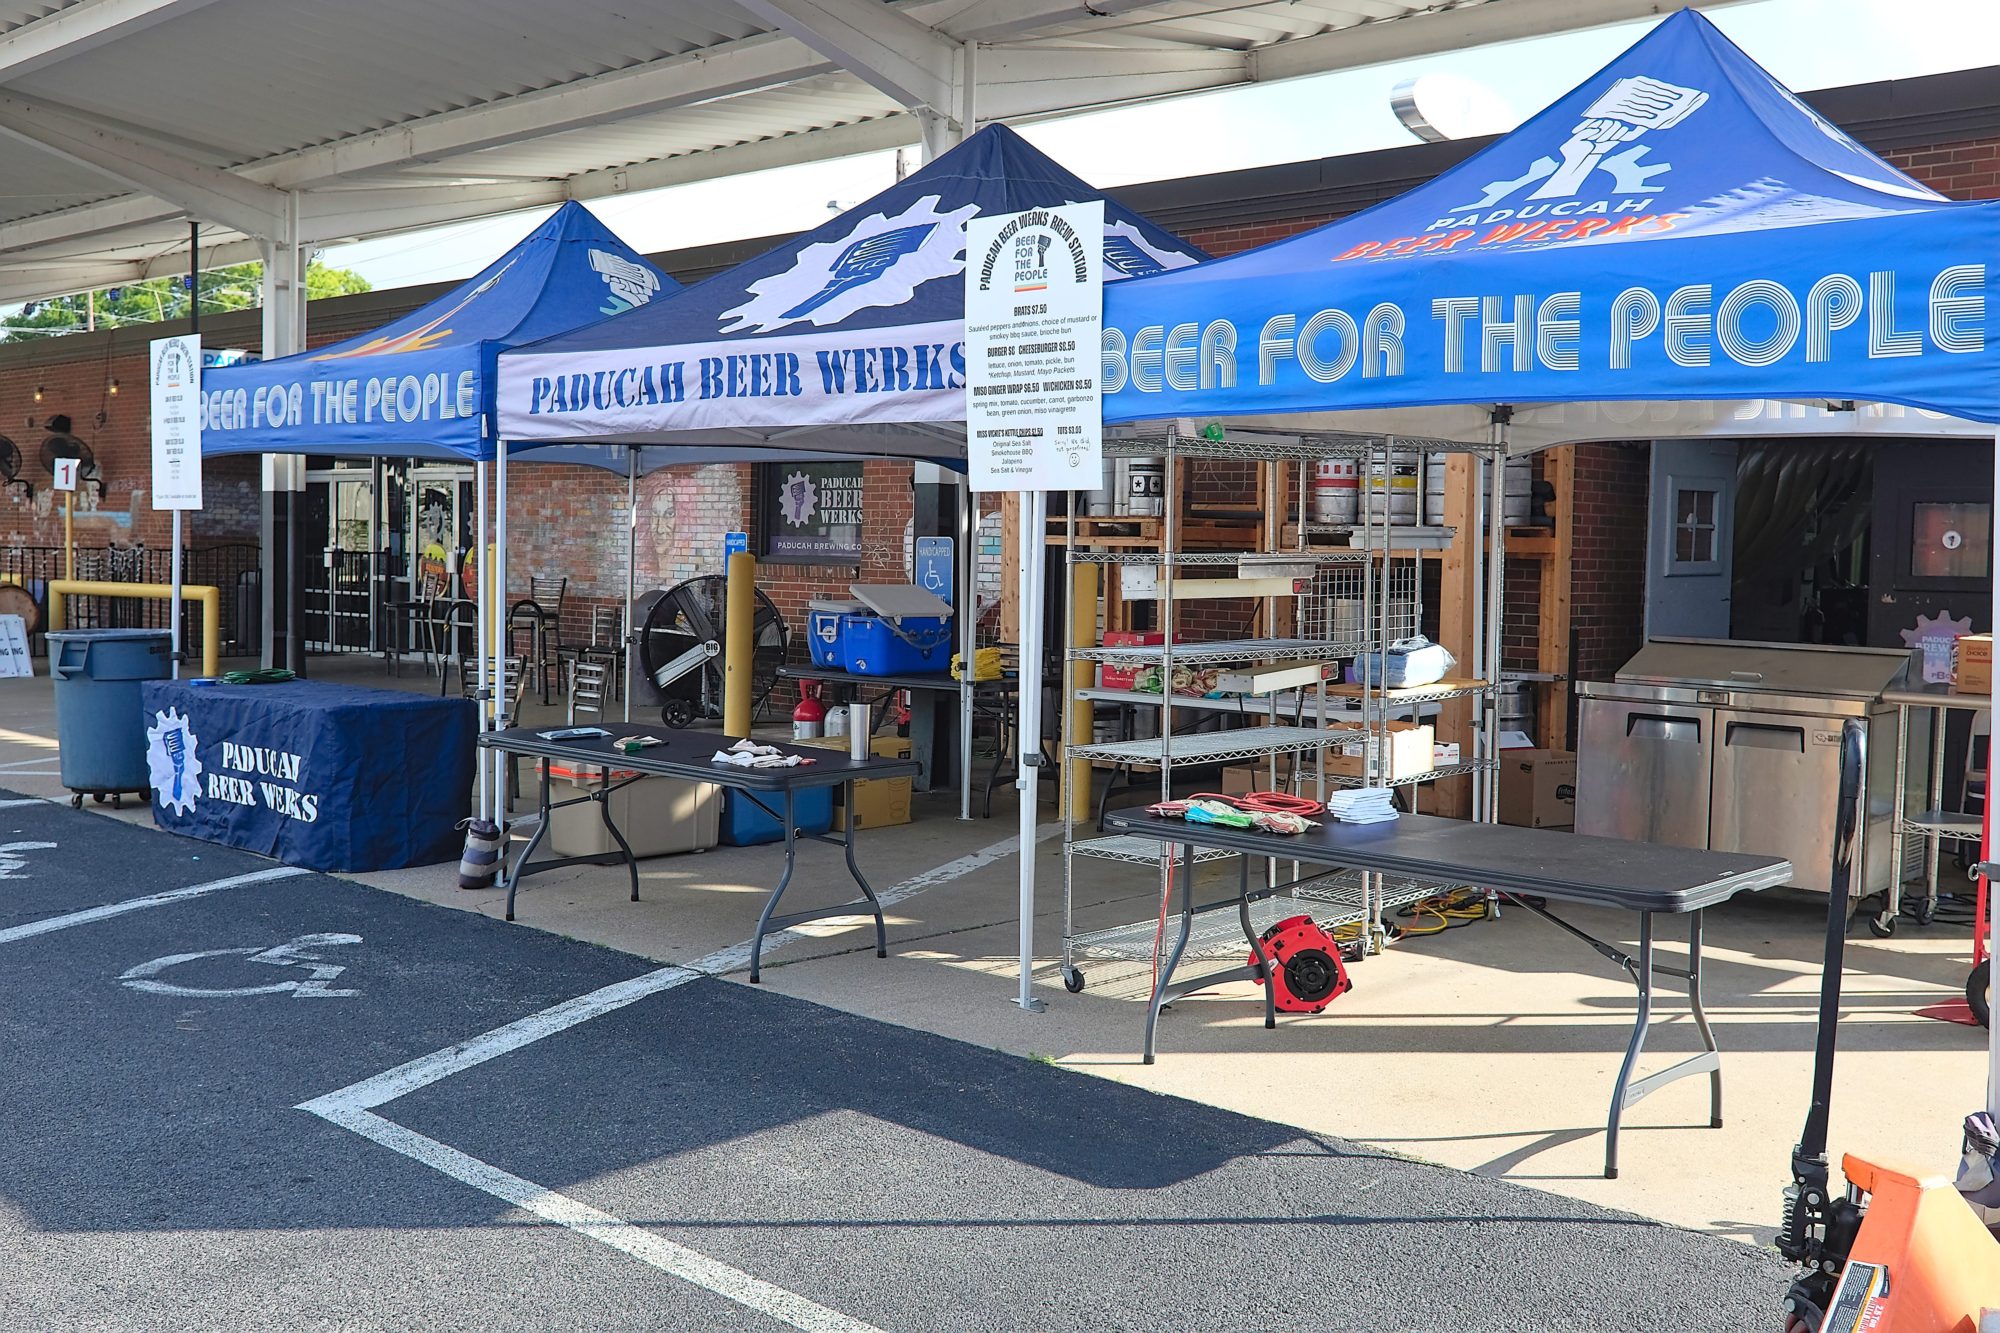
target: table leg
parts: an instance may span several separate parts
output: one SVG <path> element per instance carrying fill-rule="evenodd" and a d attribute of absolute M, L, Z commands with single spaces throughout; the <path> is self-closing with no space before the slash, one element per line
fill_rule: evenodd
<path fill-rule="evenodd" d="M 1162 965 L 1150 1000 L 1144 1036 L 1143 1061 L 1148 1065 L 1155 1063 L 1157 1022 L 1174 972 L 1189 942 L 1194 914 L 1194 847 L 1184 845 L 1179 870 L 1182 883 L 1182 917 L 1180 931 L 1172 952 Z"/>
<path fill-rule="evenodd" d="M 1687 971 L 1688 991 L 1692 1013 L 1706 1052 L 1717 1057 L 1716 1065 L 1709 1070 L 1711 1089 L 1711 1128 L 1722 1128 L 1722 1086 L 1718 1047 L 1706 1015 L 1703 1001 L 1701 977 L 1701 954 L 1703 935 L 1703 912 L 1696 910 L 1691 916 L 1689 935 L 1689 959 Z"/>
<path fill-rule="evenodd" d="M 1257 972 L 1262 977 L 1266 1011 L 1266 1029 L 1275 1029 L 1275 980 L 1272 961 L 1265 951 L 1262 941 L 1256 932 L 1249 913 L 1249 857 L 1245 855 L 1238 858 L 1240 866 L 1239 891 L 1239 918 L 1256 962 Z"/>
<path fill-rule="evenodd" d="M 552 816 L 549 762 L 540 760 L 537 765 L 539 776 L 539 796 L 540 818 L 536 829 L 525 848 L 518 854 L 511 871 L 507 873 L 507 894 L 504 920 L 511 921 L 515 920 L 515 898 L 522 873 L 548 832 Z"/>
<path fill-rule="evenodd" d="M 630 881 L 630 901 L 640 901 L 637 859 L 624 836 L 612 819 L 609 800 L 612 788 L 606 790 L 593 794 L 600 811 L 602 822 L 620 849 L 626 864 Z"/>
<path fill-rule="evenodd" d="M 855 824 L 854 819 L 855 803 L 854 784 L 851 780 L 843 786 L 843 836 L 845 860 L 850 873 L 873 910 L 878 958 L 886 958 L 886 924 L 879 898 L 857 864 L 854 847 Z"/>
<path fill-rule="evenodd" d="M 1633 1032 L 1616 1081 L 1607 1126 L 1607 1137 L 1604 1176 L 1608 1179 L 1617 1179 L 1617 1152 L 1622 1112 L 1627 1104 L 1628 1088 L 1649 1028 L 1654 968 L 1653 917 L 1651 912 L 1641 912 L 1640 952 L 1634 970 L 1638 990 L 1638 1001 Z"/>
<path fill-rule="evenodd" d="M 797 835 L 793 791 L 788 787 L 784 795 L 783 826 L 785 853 L 785 865 L 780 879 L 763 908 L 751 946 L 749 979 L 752 984 L 761 984 L 761 948 L 767 928 L 794 872 L 797 853 Z"/>

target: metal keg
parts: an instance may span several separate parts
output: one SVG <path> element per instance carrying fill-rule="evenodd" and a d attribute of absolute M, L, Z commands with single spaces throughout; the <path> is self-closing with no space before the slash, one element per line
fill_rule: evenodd
<path fill-rule="evenodd" d="M 1417 465 L 1413 455 L 1398 455 L 1386 468 L 1379 462 L 1370 463 L 1362 480 L 1363 499 L 1372 522 L 1382 522 L 1385 517 L 1391 525 L 1411 526 L 1417 522 Z"/>
<path fill-rule="evenodd" d="M 1120 460 L 1113 458 L 1105 458 L 1102 464 L 1102 483 L 1100 488 L 1086 493 L 1082 512 L 1088 516 L 1109 516 L 1117 513 L 1123 475 L 1118 465 Z"/>
<path fill-rule="evenodd" d="M 1316 464 L 1312 480 L 1311 496 L 1313 521 L 1330 525 L 1353 525 L 1357 520 L 1359 489 L 1359 465 L 1355 459 L 1322 459 Z"/>
<path fill-rule="evenodd" d="M 1497 705 L 1500 729 L 1505 730 L 1517 730 L 1532 736 L 1535 730 L 1536 700 L 1532 681 L 1501 681 L 1497 691 Z"/>
<path fill-rule="evenodd" d="M 1508 459 L 1505 465 L 1503 499 L 1503 524 L 1509 528 L 1528 524 L 1532 505 L 1533 469 L 1529 457 Z M 1440 527 L 1444 522 L 1444 492 L 1448 454 L 1434 453 L 1427 457 L 1425 476 L 1425 524 Z"/>
<path fill-rule="evenodd" d="M 1127 482 L 1124 513 L 1137 516 L 1163 516 L 1165 512 L 1165 465 L 1162 457 L 1125 459 Z"/>

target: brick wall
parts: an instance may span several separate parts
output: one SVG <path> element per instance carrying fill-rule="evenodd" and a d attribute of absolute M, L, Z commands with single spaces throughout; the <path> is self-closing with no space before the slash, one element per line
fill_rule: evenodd
<path fill-rule="evenodd" d="M 1987 199 L 2000 197 L 2000 139 L 1980 139 L 1894 151 L 1882 154 L 1887 161 L 1939 192 L 1958 199 Z"/>
<path fill-rule="evenodd" d="M 1644 594 L 1650 447 L 1643 444 L 1595 444 L 1577 446 L 1574 471 L 1576 489 L 1572 576 L 1572 655 L 1576 680 L 1607 679 L 1638 649 L 1643 638 Z"/>

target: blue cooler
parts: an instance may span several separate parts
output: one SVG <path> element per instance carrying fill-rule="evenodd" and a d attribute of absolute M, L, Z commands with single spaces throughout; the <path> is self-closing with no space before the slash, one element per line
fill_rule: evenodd
<path fill-rule="evenodd" d="M 848 673 L 866 676 L 948 673 L 953 653 L 953 610 L 951 604 L 932 592 L 909 585 L 853 585 L 848 590 L 866 606 L 866 612 L 842 615 L 838 640 L 843 664 Z"/>
<path fill-rule="evenodd" d="M 814 599 L 808 602 L 808 646 L 813 666 L 830 669 L 845 669 L 841 647 L 841 623 L 844 616 L 867 613 L 865 604 L 855 600 Z"/>
<path fill-rule="evenodd" d="M 741 790 L 726 788 L 725 792 L 720 832 L 721 840 L 726 845 L 743 846 L 783 841 L 784 833 L 781 821 Z M 800 833 L 806 835 L 826 833 L 832 825 L 834 787 L 830 785 L 796 790 L 792 809 Z M 758 797 L 773 810 L 783 811 L 782 793 L 758 793 Z"/>
<path fill-rule="evenodd" d="M 852 614 L 841 617 L 840 646 L 845 669 L 854 675 L 875 676 L 942 673 L 949 671 L 953 649 L 952 620 L 948 617 L 903 617 L 895 621 L 881 616 Z"/>

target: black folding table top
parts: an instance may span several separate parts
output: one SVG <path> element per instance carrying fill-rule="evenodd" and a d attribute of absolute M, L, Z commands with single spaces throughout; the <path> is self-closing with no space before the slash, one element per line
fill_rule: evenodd
<path fill-rule="evenodd" d="M 1317 828 L 1292 836 L 1156 817 L 1139 808 L 1107 813 L 1106 829 L 1206 848 L 1437 880 L 1643 912 L 1685 913 L 1727 901 L 1738 893 L 1783 885 L 1793 877 L 1789 861 L 1775 857 L 1693 849 L 1405 813 L 1393 822 L 1365 825 L 1342 824 L 1323 815 Z"/>
<path fill-rule="evenodd" d="M 878 757 L 852 760 L 844 750 L 773 743 L 781 753 L 803 755 L 814 762 L 791 767 L 745 768 L 714 762 L 713 755 L 735 744 L 735 739 L 716 732 L 692 731 L 632 723 L 602 724 L 610 735 L 550 740 L 539 733 L 565 729 L 559 726 L 514 727 L 480 736 L 480 745 L 522 755 L 565 761 L 580 766 L 612 768 L 652 775 L 713 782 L 743 790 L 774 791 L 836 785 L 852 780 L 916 776 L 922 768 L 915 760 Z M 628 754 L 616 748 L 616 741 L 629 736 L 657 737 L 662 743 Z"/>

